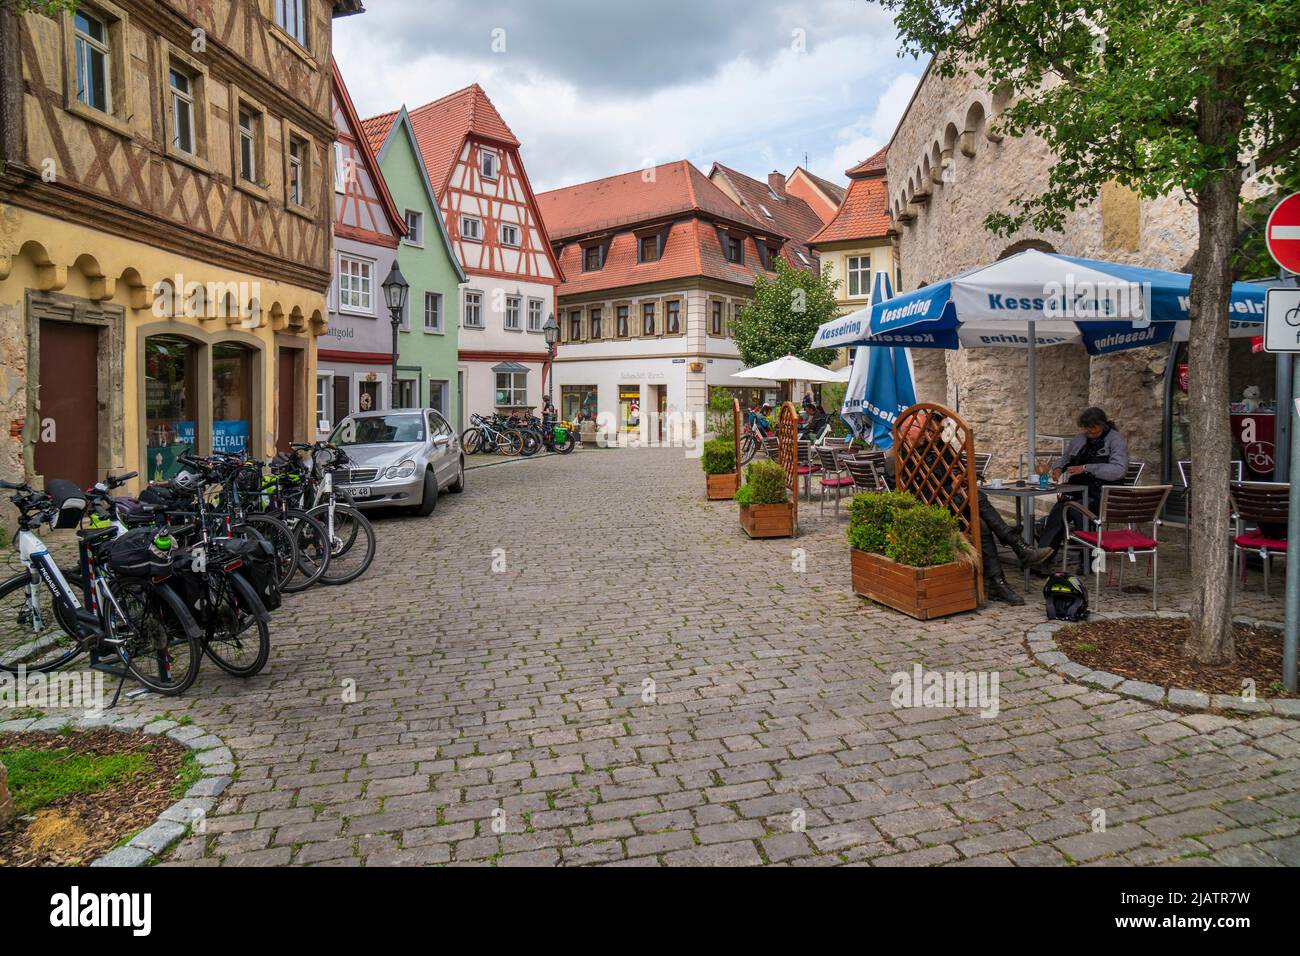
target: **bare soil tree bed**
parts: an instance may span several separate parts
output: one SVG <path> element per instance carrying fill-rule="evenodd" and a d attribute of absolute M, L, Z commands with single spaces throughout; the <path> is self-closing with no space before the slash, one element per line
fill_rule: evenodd
<path fill-rule="evenodd" d="M 1241 695 L 1246 678 L 1254 681 L 1256 693 L 1261 697 L 1293 697 L 1282 686 L 1282 633 L 1279 629 L 1237 623 L 1233 625 L 1237 659 L 1229 664 L 1201 664 L 1184 657 L 1181 650 L 1190 628 L 1187 619 L 1132 618 L 1111 620 L 1100 619 L 1063 628 L 1053 635 L 1058 645 L 1072 661 L 1103 671 L 1167 688 L 1175 687 L 1215 694 Z"/>
<path fill-rule="evenodd" d="M 20 812 L 17 820 L 0 831 L 0 866 L 71 866 L 88 864 L 154 822 L 165 809 L 179 800 L 197 772 L 184 746 L 168 738 L 99 729 L 55 735 L 40 733 L 0 733 L 0 759 L 9 770 L 9 787 Z"/>

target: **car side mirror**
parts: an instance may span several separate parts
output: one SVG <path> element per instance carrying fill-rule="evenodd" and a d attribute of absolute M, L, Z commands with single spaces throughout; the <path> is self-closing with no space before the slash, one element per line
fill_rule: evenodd
<path fill-rule="evenodd" d="M 444 446 L 450 443 L 451 439 L 451 436 L 443 435 L 435 435 L 433 441 L 433 443 L 438 446 Z"/>

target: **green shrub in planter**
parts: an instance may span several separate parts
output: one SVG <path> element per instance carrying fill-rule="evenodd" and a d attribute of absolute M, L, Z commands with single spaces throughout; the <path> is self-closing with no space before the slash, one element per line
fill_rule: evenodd
<path fill-rule="evenodd" d="M 730 474 L 736 471 L 735 448 L 733 440 L 729 438 L 716 438 L 704 443 L 701 461 L 704 472 L 709 475 Z"/>
<path fill-rule="evenodd" d="M 956 559 L 955 539 L 959 532 L 957 517 L 947 509 L 936 505 L 918 505 L 894 512 L 888 532 L 884 555 L 897 563 L 921 568 L 951 563 Z"/>
<path fill-rule="evenodd" d="M 746 472 L 746 482 L 736 491 L 735 500 L 743 506 L 787 503 L 788 497 L 785 482 L 785 472 L 778 463 L 767 461 L 755 461 L 750 464 Z"/>
<path fill-rule="evenodd" d="M 895 513 L 917 507 L 920 502 L 908 492 L 891 492 L 860 493 L 853 498 L 849 508 L 850 516 L 847 536 L 850 547 L 877 554 L 885 554 L 887 534 Z"/>

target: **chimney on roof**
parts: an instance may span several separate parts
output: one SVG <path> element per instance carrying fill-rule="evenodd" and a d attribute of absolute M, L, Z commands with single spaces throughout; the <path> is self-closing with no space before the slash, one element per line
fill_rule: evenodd
<path fill-rule="evenodd" d="M 778 171 L 774 171 L 769 173 L 768 179 L 769 187 L 774 194 L 781 197 L 786 196 L 786 179 L 784 175 Z"/>

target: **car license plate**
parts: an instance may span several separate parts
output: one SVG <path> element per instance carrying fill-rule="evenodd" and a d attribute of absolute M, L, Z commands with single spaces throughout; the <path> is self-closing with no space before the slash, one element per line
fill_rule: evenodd
<path fill-rule="evenodd" d="M 347 490 L 351 496 L 355 499 L 369 498 L 371 494 L 371 488 L 367 486 L 350 486 Z"/>

